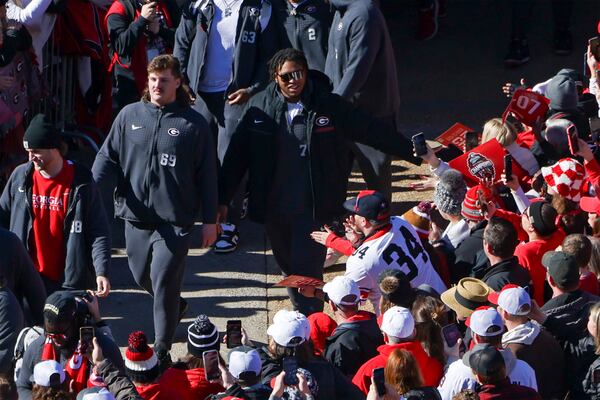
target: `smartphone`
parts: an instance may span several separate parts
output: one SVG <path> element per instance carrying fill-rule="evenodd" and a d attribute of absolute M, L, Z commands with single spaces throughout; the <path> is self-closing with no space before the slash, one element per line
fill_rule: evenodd
<path fill-rule="evenodd" d="M 291 386 L 299 384 L 299 380 L 296 374 L 297 374 L 298 365 L 295 357 L 283 357 L 283 369 L 285 373 L 284 380 L 284 384 L 287 386 Z"/>
<path fill-rule="evenodd" d="M 484 196 L 482 191 L 480 190 L 478 190 L 478 197 L 479 207 L 482 213 L 482 214 L 486 214 L 488 211 L 487 203 Z"/>
<path fill-rule="evenodd" d="M 422 132 L 412 136 L 412 140 L 416 156 L 421 156 L 427 154 L 427 147 L 425 137 L 423 132 Z"/>
<path fill-rule="evenodd" d="M 593 54 L 596 61 L 600 61 L 600 37 L 594 37 L 588 40 L 588 42 L 590 47 L 590 52 Z"/>
<path fill-rule="evenodd" d="M 570 151 L 573 155 L 579 151 L 578 137 L 577 135 L 576 128 L 574 124 L 572 124 L 567 127 L 568 142 Z"/>
<path fill-rule="evenodd" d="M 452 323 L 442 327 L 442 335 L 446 343 L 450 348 L 456 345 L 460 337 L 461 339 L 461 334 L 457 324 Z"/>
<path fill-rule="evenodd" d="M 228 320 L 226 327 L 226 336 L 227 334 L 226 344 L 227 348 L 231 349 L 242 345 L 242 334 L 241 330 L 242 326 L 241 324 L 241 320 Z"/>
<path fill-rule="evenodd" d="M 593 142 L 597 142 L 600 141 L 600 118 L 596 117 L 591 117 L 593 118 L 589 118 L 589 124 L 591 133 L 591 137 Z"/>
<path fill-rule="evenodd" d="M 384 372 L 385 368 L 377 368 L 372 371 L 373 376 L 373 380 L 375 385 L 378 396 L 382 397 L 386 394 L 385 381 Z"/>
<path fill-rule="evenodd" d="M 210 350 L 202 353 L 203 362 L 204 366 L 205 377 L 207 381 L 212 381 L 217 380 L 221 378 L 221 373 L 219 369 L 219 356 L 217 350 Z"/>
<path fill-rule="evenodd" d="M 467 152 L 473 149 L 479 145 L 479 136 L 477 132 L 471 131 L 467 131 L 469 132 L 465 132 L 464 136 L 465 142 L 465 152 Z"/>
<path fill-rule="evenodd" d="M 80 329 L 80 339 L 81 349 L 82 353 L 86 353 L 93 348 L 93 339 L 95 335 L 94 332 L 94 328 L 91 326 L 81 326 Z"/>
<path fill-rule="evenodd" d="M 512 157 L 509 153 L 504 156 L 504 173 L 506 177 L 507 180 L 510 180 L 512 175 Z"/>

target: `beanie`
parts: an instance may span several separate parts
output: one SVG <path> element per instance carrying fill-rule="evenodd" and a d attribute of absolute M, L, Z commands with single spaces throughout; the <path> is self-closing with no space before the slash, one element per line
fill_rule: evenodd
<path fill-rule="evenodd" d="M 202 353 L 209 350 L 215 350 L 219 351 L 220 348 L 219 333 L 216 327 L 205 314 L 200 314 L 188 328 L 188 338 L 187 347 L 189 353 L 197 357 L 202 357 Z"/>
<path fill-rule="evenodd" d="M 554 110 L 563 111 L 574 110 L 577 108 L 578 96 L 575 81 L 569 77 L 561 74 L 552 78 L 546 89 L 546 96 L 550 101 L 550 107 Z"/>
<path fill-rule="evenodd" d="M 130 334 L 128 340 L 128 346 L 125 353 L 125 368 L 128 376 L 133 382 L 148 383 L 153 382 L 159 376 L 159 371 L 158 360 L 154 352 L 147 342 L 147 338 L 143 331 L 135 331 Z"/>
<path fill-rule="evenodd" d="M 464 218 L 469 220 L 478 222 L 483 220 L 484 218 L 480 208 L 477 203 L 479 199 L 478 192 L 481 191 L 486 202 L 493 199 L 493 195 L 489 188 L 480 184 L 469 189 L 466 194 L 462 205 L 462 209 L 461 213 Z"/>
<path fill-rule="evenodd" d="M 49 149 L 58 148 L 60 144 L 60 135 L 58 131 L 49 120 L 47 116 L 43 114 L 37 114 L 31 121 L 24 135 L 23 144 L 25 149 Z"/>
<path fill-rule="evenodd" d="M 410 209 L 403 214 L 402 218 L 415 228 L 416 231 L 421 238 L 428 238 L 430 230 L 430 222 L 431 202 L 427 201 L 422 201 L 416 206 Z"/>
<path fill-rule="evenodd" d="M 433 200 L 436 206 L 440 211 L 450 215 L 460 215 L 462 203 L 467 189 L 463 176 L 458 170 L 450 169 L 440 175 L 438 184 L 436 186 L 433 197 Z"/>

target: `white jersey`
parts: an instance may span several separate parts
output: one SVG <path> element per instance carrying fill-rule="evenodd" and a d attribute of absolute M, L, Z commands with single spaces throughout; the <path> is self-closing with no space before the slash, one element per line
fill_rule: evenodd
<path fill-rule="evenodd" d="M 393 268 L 403 271 L 409 278 L 412 286 L 416 287 L 422 284 L 428 284 L 441 294 L 447 288 L 432 265 L 430 259 L 414 229 L 407 221 L 395 215 L 391 220 L 391 227 L 388 232 L 377 233 L 363 242 L 346 261 L 346 271 L 345 275 L 357 283 L 362 293 L 368 293 L 368 297 L 377 313 L 379 309 L 379 300 L 381 296 L 378 284 L 378 278 L 382 271 Z"/>

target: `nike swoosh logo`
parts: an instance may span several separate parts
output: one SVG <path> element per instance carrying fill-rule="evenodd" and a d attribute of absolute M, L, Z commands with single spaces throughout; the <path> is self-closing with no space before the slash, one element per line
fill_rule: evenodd
<path fill-rule="evenodd" d="M 18 187 L 18 191 L 23 193 L 24 192 L 26 191 L 21 187 Z"/>
<path fill-rule="evenodd" d="M 133 124 L 131 126 L 132 131 L 133 130 L 137 130 L 143 128 L 143 126 L 137 126 Z"/>
<path fill-rule="evenodd" d="M 261 120 L 254 119 L 254 123 L 257 124 L 262 123 L 265 121 Z"/>

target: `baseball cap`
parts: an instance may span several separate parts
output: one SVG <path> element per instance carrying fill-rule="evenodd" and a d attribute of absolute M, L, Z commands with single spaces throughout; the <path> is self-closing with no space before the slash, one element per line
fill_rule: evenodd
<path fill-rule="evenodd" d="M 43 313 L 46 320 L 50 322 L 71 320 L 75 314 L 77 307 L 75 296 L 70 291 L 57 291 L 48 296 L 46 300 Z"/>
<path fill-rule="evenodd" d="M 33 377 L 35 384 L 46 387 L 53 387 L 60 386 L 65 380 L 66 375 L 64 369 L 61 364 L 54 360 L 47 360 L 45 361 L 41 361 L 34 366 Z"/>
<path fill-rule="evenodd" d="M 281 310 L 274 315 L 273 322 L 267 330 L 267 334 L 272 337 L 277 344 L 287 347 L 294 347 L 308 340 L 310 336 L 310 326 L 308 320 L 304 315 L 297 311 Z"/>
<path fill-rule="evenodd" d="M 483 337 L 487 337 L 496 336 L 504 332 L 504 323 L 500 315 L 494 307 L 484 306 L 476 309 L 466 321 L 466 325 L 476 334 Z"/>
<path fill-rule="evenodd" d="M 90 388 L 80 391 L 76 398 L 78 400 L 115 400 L 114 395 L 105 388 L 96 387 Z"/>
<path fill-rule="evenodd" d="M 231 350 L 229 357 L 229 371 L 237 380 L 243 372 L 253 372 L 256 376 L 260 376 L 262 367 L 262 363 L 258 352 L 253 348 L 245 346 L 240 346 Z"/>
<path fill-rule="evenodd" d="M 372 190 L 364 190 L 359 192 L 357 197 L 349 199 L 343 203 L 343 207 L 348 211 L 374 221 L 380 221 L 385 219 L 390 216 L 390 204 L 389 202 L 382 193 Z"/>
<path fill-rule="evenodd" d="M 527 315 L 531 309 L 531 298 L 525 289 L 515 284 L 508 284 L 503 287 L 500 292 L 492 292 L 488 297 L 490 302 L 499 306 L 508 313 L 512 315 Z"/>
<path fill-rule="evenodd" d="M 561 251 L 549 251 L 544 254 L 542 258 L 542 263 L 547 269 L 549 274 L 557 285 L 561 287 L 569 287 L 580 281 L 579 280 L 579 268 L 575 257 Z"/>
<path fill-rule="evenodd" d="M 536 231 L 538 233 L 543 236 L 548 236 L 555 232 L 557 228 L 555 222 L 557 214 L 556 210 L 546 201 L 536 201 L 538 202 L 533 202 L 525 213 L 529 218 L 529 220 Z M 542 213 L 544 206 L 549 207 L 549 211 L 550 217 L 545 220 Z"/>
<path fill-rule="evenodd" d="M 485 343 L 476 345 L 464 355 L 462 360 L 464 364 L 468 366 L 478 374 L 484 376 L 491 376 L 499 372 L 503 368 L 505 368 L 505 362 L 500 350 L 489 344 Z"/>
<path fill-rule="evenodd" d="M 584 211 L 591 213 L 600 214 L 600 199 L 594 196 L 595 197 L 582 197 L 580 201 L 580 208 Z"/>
<path fill-rule="evenodd" d="M 349 278 L 344 276 L 336 276 L 333 280 L 325 284 L 322 290 L 326 293 L 332 302 L 337 305 L 356 305 L 360 300 L 360 290 L 356 282 Z M 354 296 L 355 300 L 351 301 L 346 297 Z M 342 299 L 346 298 L 346 300 Z"/>
<path fill-rule="evenodd" d="M 410 312 L 407 308 L 397 306 L 393 306 L 384 313 L 381 326 L 381 330 L 388 335 L 396 338 L 403 339 L 411 337 L 414 333 L 415 325 L 414 319 Z"/>

